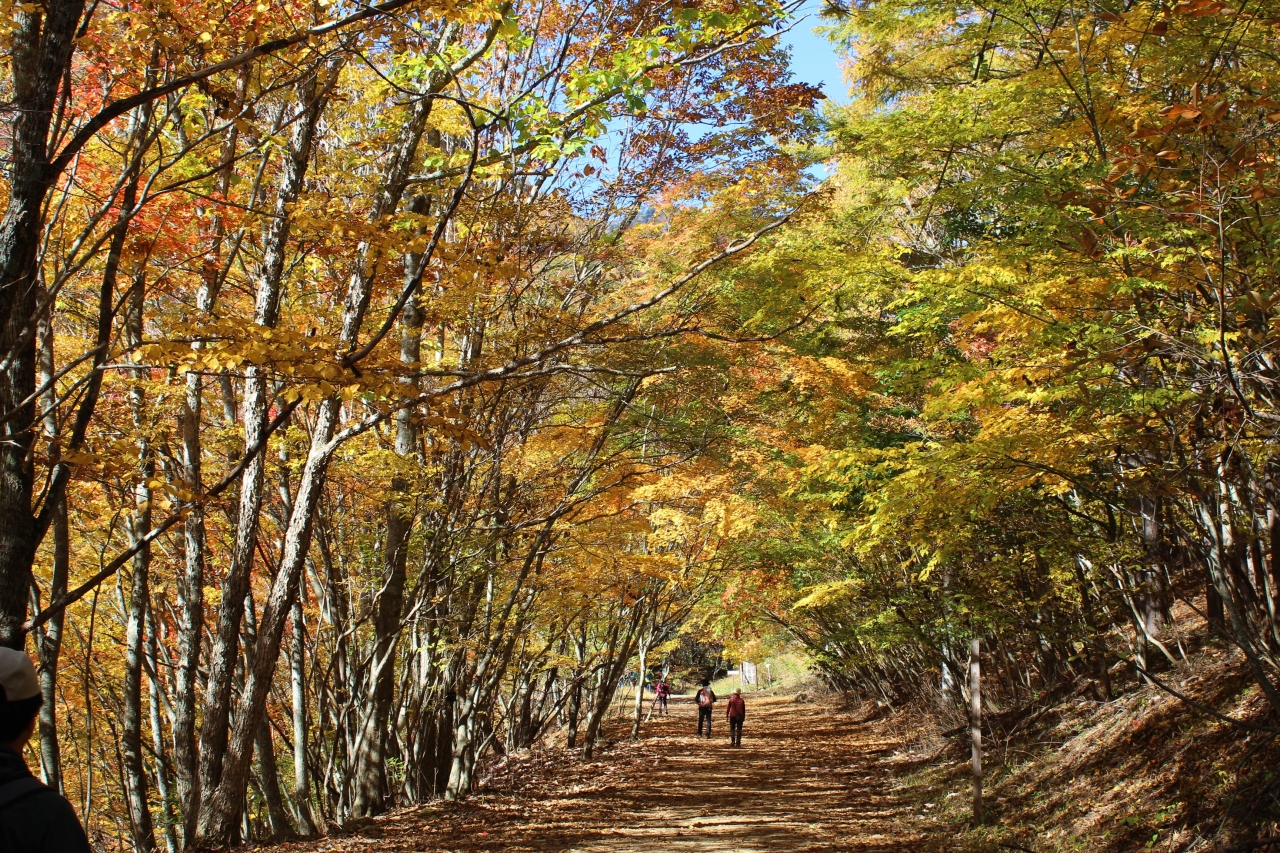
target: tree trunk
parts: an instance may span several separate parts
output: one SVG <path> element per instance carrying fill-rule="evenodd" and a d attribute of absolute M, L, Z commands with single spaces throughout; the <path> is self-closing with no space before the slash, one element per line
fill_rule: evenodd
<path fill-rule="evenodd" d="M 973 811 L 975 824 L 981 825 L 983 821 L 983 800 L 982 733 L 981 665 L 980 661 L 981 641 L 977 637 L 971 640 L 969 671 L 970 699 L 969 703 L 971 755 L 972 791 Z"/>
<path fill-rule="evenodd" d="M 135 850 L 148 853 L 156 849 L 152 817 L 148 803 L 148 789 L 142 744 L 142 702 L 141 683 L 144 664 L 145 627 L 150 606 L 149 592 L 150 544 L 144 544 L 134 556 L 132 586 L 126 633 L 124 682 L 123 687 L 122 752 L 126 797 Z M 134 383 L 129 392 L 134 431 L 138 434 L 137 449 L 140 465 L 134 490 L 136 510 L 130 526 L 131 546 L 143 542 L 152 529 L 152 480 L 155 475 L 155 464 L 148 434 L 145 391 L 141 384 L 150 374 L 146 369 L 132 370 Z M 143 282 L 140 276 L 135 278 L 126 299 L 125 334 L 130 347 L 141 342 L 143 318 Z M 124 211 L 132 210 L 134 193 L 126 191 Z M 130 190 L 136 190 L 136 180 L 131 183 Z"/>
<path fill-rule="evenodd" d="M 1164 550 L 1163 533 L 1159 517 L 1160 505 L 1157 499 L 1145 496 L 1140 502 L 1142 525 L 1142 537 L 1145 549 L 1146 564 L 1137 577 L 1135 600 L 1138 618 L 1142 622 L 1139 640 L 1144 669 L 1150 669 L 1155 658 L 1153 647 L 1160 637 L 1163 628 L 1164 568 Z"/>
<path fill-rule="evenodd" d="M 204 638 L 204 593 L 206 562 L 205 509 L 200 499 L 204 490 L 202 475 L 203 380 L 200 373 L 193 371 L 186 375 L 186 387 L 180 422 L 182 441 L 182 476 L 185 487 L 194 498 L 183 523 L 184 565 L 176 583 L 178 598 L 178 657 L 175 676 L 174 724 L 173 728 L 174 760 L 179 802 L 184 815 L 193 815 L 199 807 L 199 754 L 197 750 L 196 708 L 199 690 L 199 666 Z M 196 307 L 202 317 L 211 317 L 222 285 L 225 221 L 216 208 L 211 215 L 211 243 L 203 258 Z M 237 123 L 230 122 L 219 153 L 223 165 L 215 184 L 215 191 L 225 198 L 229 193 L 234 172 L 239 133 Z M 245 65 L 239 76 L 233 110 L 237 113 L 243 105 L 251 75 L 251 66 Z M 229 377 L 223 374 L 223 387 L 230 393 Z M 233 412 L 226 419 L 229 425 L 236 421 Z M 196 340 L 191 346 L 198 350 L 203 344 Z"/>
<path fill-rule="evenodd" d="M 453 752 L 453 736 L 456 700 L 456 693 L 452 690 L 448 690 L 445 695 L 443 707 L 437 717 L 437 737 L 434 744 L 433 785 L 433 794 L 443 797 L 448 787 L 449 776 Z"/>
<path fill-rule="evenodd" d="M 149 577 L 150 548 L 144 545 L 133 561 L 133 579 L 126 636 L 124 683 L 123 687 L 122 752 L 126 797 L 135 850 L 148 853 L 156 849 L 152 820 L 147 797 L 147 783 L 141 739 L 142 716 L 141 683 L 143 664 L 144 625 L 149 604 Z M 145 508 L 140 510 L 134 524 L 134 537 L 140 537 L 150 530 L 150 510 Z M 140 506 L 145 507 L 150 498 L 150 490 L 143 481 L 137 490 Z"/>
<path fill-rule="evenodd" d="M 1089 633 L 1088 642 L 1096 679 L 1103 700 L 1110 701 L 1113 696 L 1113 689 L 1109 674 L 1106 643 L 1095 613 L 1093 599 L 1084 569 L 1088 562 L 1084 555 L 1076 555 L 1074 561 L 1083 617 Z"/>
<path fill-rule="evenodd" d="M 206 810 L 206 802 L 222 779 L 224 758 L 227 753 L 228 724 L 234 673 L 238 658 L 240 627 L 257 544 L 265 467 L 265 453 L 257 452 L 242 472 L 236 530 L 231 560 L 223 585 L 216 634 L 210 657 L 204 706 L 205 714 L 200 740 L 200 808 L 188 811 L 188 828 L 195 831 L 194 820 Z M 302 192 L 315 133 L 332 84 L 319 88 L 314 74 L 296 90 L 301 119 L 296 123 L 276 200 L 275 212 L 266 231 L 255 304 L 255 321 L 260 327 L 273 328 L 277 325 L 291 221 L 290 210 Z M 269 398 L 265 373 L 254 365 L 246 370 L 243 416 L 245 453 L 257 447 L 265 440 Z M 247 731 L 250 747 L 256 725 Z"/>
<path fill-rule="evenodd" d="M 385 766 L 391 708 L 396 676 L 396 658 L 403 605 L 409 542 L 413 527 L 414 513 L 408 505 L 407 483 L 403 476 L 392 477 L 392 496 L 387 505 L 387 528 L 383 559 L 384 574 L 375 621 L 375 649 L 372 671 L 371 708 L 365 719 L 360 748 L 356 757 L 355 785 L 352 814 L 358 817 L 381 813 L 384 809 L 386 790 Z M 424 316 L 415 299 L 411 299 L 402 313 L 401 362 L 414 365 L 420 360 L 421 338 Z M 414 420 L 416 409 L 403 408 L 395 416 L 396 431 L 395 452 L 399 458 L 408 459 L 417 453 L 418 435 Z M 408 283 L 414 279 L 422 260 L 420 255 L 410 254 L 405 259 L 405 277 Z M 423 196 L 415 196 L 409 209 L 418 216 L 427 214 L 429 200 Z M 414 150 L 421 132 L 420 127 L 412 138 Z M 394 182 L 401 182 L 404 175 L 394 175 Z M 412 158 L 410 151 L 403 159 L 407 164 Z"/>
<path fill-rule="evenodd" d="M 1206 570 L 1205 575 L 1206 601 L 1208 632 L 1211 636 L 1221 638 L 1226 636 L 1226 627 L 1224 605 L 1223 599 L 1214 582 L 1211 571 Z"/>
<path fill-rule="evenodd" d="M 577 746 L 577 738 L 583 694 L 583 687 L 580 680 L 576 679 L 570 689 L 572 691 L 567 710 L 567 747 L 571 750 Z"/>
<path fill-rule="evenodd" d="M 196 834 L 197 843 L 215 847 L 228 844 L 244 798 L 257 728 L 261 720 L 278 657 L 284 626 L 293 607 L 301 572 L 311 540 L 315 507 L 319 501 L 324 475 L 333 450 L 331 442 L 338 413 L 338 403 L 331 397 L 321 404 L 314 430 L 312 446 L 303 470 L 285 536 L 284 553 L 260 620 L 256 644 L 246 672 L 245 686 L 237 702 L 234 723 L 216 783 L 204 786 Z"/>
<path fill-rule="evenodd" d="M 41 5 L 14 9 L 10 52 L 9 110 L 8 201 L 0 229 L 0 358 L 8 360 L 7 369 L 0 372 L 0 517 L 0 645 L 22 649 L 34 558 L 39 538 L 32 512 L 33 472 L 28 458 L 35 434 L 35 381 L 37 366 L 37 326 L 41 311 L 37 301 L 44 202 L 51 183 L 48 146 L 49 131 L 62 80 L 69 72 L 76 30 L 84 9 L 84 0 L 49 0 Z"/>
<path fill-rule="evenodd" d="M 603 719 L 614 692 L 609 681 L 610 673 L 606 671 L 611 669 L 607 663 L 597 673 L 597 684 L 589 705 L 581 752 L 583 760 L 588 760 L 592 758 Z"/>
<path fill-rule="evenodd" d="M 650 638 L 647 634 L 640 642 L 638 652 L 638 659 L 639 675 L 633 711 L 633 719 L 630 737 L 633 742 L 638 739 L 643 711 L 644 690 L 647 656 Z"/>
<path fill-rule="evenodd" d="M 38 637 L 37 650 L 40 663 L 39 674 L 42 699 L 39 721 L 39 735 L 42 773 L 46 785 L 61 793 L 64 789 L 58 735 L 57 698 L 57 680 L 65 613 L 64 609 L 53 616 Z M 70 543 L 66 496 L 64 491 L 53 498 L 55 502 L 51 527 L 53 536 L 50 600 L 56 600 L 67 591 L 70 559 Z M 45 411 L 44 436 L 50 443 L 50 455 L 56 452 L 53 445 L 57 435 L 57 421 L 55 408 L 56 390 L 52 381 L 56 371 L 54 356 L 54 337 L 50 312 L 46 311 L 41 321 L 41 384 L 49 387 L 42 400 Z"/>
<path fill-rule="evenodd" d="M 199 498 L 203 491 L 201 468 L 201 380 L 198 373 L 188 373 L 181 426 L 183 439 L 183 484 L 196 499 L 185 521 L 183 530 L 184 564 L 177 578 L 178 611 L 173 734 L 173 751 L 178 798 L 183 814 L 190 814 L 196 806 L 198 781 L 198 755 L 196 749 L 196 720 L 200 654 L 204 636 L 205 530 L 203 510 Z"/>
<path fill-rule="evenodd" d="M 269 722 L 264 715 L 255 737 L 261 787 L 268 810 L 268 819 L 273 841 L 296 837 L 296 833 L 290 823 L 287 810 L 281 792 L 278 765 L 274 749 L 274 743 Z"/>
<path fill-rule="evenodd" d="M 64 790 L 58 733 L 57 682 L 65 610 L 55 615 L 46 625 L 38 644 L 39 672 L 42 701 L 39 719 L 39 736 L 42 774 L 47 785 L 60 793 Z M 50 595 L 51 599 L 56 599 L 67 591 L 67 582 L 69 571 L 70 548 L 66 498 L 65 494 L 57 496 L 52 526 L 53 538 L 53 567 Z"/>
<path fill-rule="evenodd" d="M 311 795 L 307 756 L 307 742 L 308 736 L 305 685 L 305 625 L 301 599 L 294 604 L 292 612 L 293 634 L 291 653 L 292 719 L 293 733 L 294 797 L 296 816 L 299 832 L 307 836 L 317 835 L 317 821 L 311 809 Z"/>
<path fill-rule="evenodd" d="M 161 715 L 161 686 L 159 678 L 159 662 L 157 629 L 154 608 L 148 608 L 146 627 L 146 655 L 149 690 L 149 720 L 152 734 L 156 787 L 160 800 L 162 825 L 168 853 L 179 853 L 181 846 L 176 830 L 177 822 L 171 790 L 171 776 L 169 763 L 166 759 L 165 743 Z"/>
<path fill-rule="evenodd" d="M 583 629 L 573 638 L 575 659 L 577 663 L 577 668 L 573 673 L 570 698 L 568 703 L 567 716 L 567 747 L 571 750 L 576 747 L 584 692 L 583 681 L 585 674 L 583 670 L 586 664 L 587 627 L 584 622 Z"/>
<path fill-rule="evenodd" d="M 459 708 L 455 706 L 451 756 L 448 779 L 443 795 L 445 800 L 454 801 L 464 799 L 470 792 L 472 788 L 475 760 L 474 747 L 477 719 L 473 699 Z"/>
<path fill-rule="evenodd" d="M 1266 516 L 1266 528 L 1267 564 L 1269 571 L 1269 584 L 1272 598 L 1271 609 L 1273 613 L 1280 613 L 1280 541 L 1280 461 L 1274 457 L 1268 460 L 1266 467 L 1266 477 L 1263 491 L 1267 501 Z"/>

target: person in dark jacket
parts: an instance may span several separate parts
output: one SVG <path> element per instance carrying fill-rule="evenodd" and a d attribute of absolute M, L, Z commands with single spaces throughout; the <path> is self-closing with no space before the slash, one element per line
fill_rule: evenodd
<path fill-rule="evenodd" d="M 698 735 L 702 737 L 704 721 L 706 729 L 706 737 L 711 737 L 711 731 L 713 707 L 716 701 L 716 697 L 708 682 L 704 681 L 694 697 L 698 708 Z"/>
<path fill-rule="evenodd" d="M 731 738 L 731 746 L 737 747 L 741 746 L 742 729 L 745 718 L 745 702 L 741 695 L 741 690 L 735 690 L 727 704 L 727 717 L 729 725 Z"/>
<path fill-rule="evenodd" d="M 0 647 L 0 851 L 16 853 L 92 853 L 87 837 L 70 803 L 63 797 L 36 779 L 26 765 L 22 753 L 34 732 L 41 703 L 41 694 L 35 669 L 25 652 Z"/>

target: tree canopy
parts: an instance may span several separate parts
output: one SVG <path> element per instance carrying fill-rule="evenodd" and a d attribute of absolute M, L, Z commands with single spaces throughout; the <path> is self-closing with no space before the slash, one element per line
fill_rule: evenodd
<path fill-rule="evenodd" d="M 798 7 L 774 0 L 301 3 L 48 3 L 5 9 L 6 213 L 0 225 L 0 422 L 0 642 L 36 652 L 42 675 L 41 768 L 106 848 L 179 851 L 305 833 L 432 797 L 466 798 L 486 757 L 528 747 L 555 730 L 590 757 L 621 680 L 659 665 L 688 636 L 716 639 L 744 655 L 774 639 L 802 645 L 831 684 L 892 704 L 923 701 L 959 710 L 971 639 L 985 641 L 993 696 L 1020 706 L 1082 679 L 1102 698 L 1125 671 L 1152 675 L 1186 654 L 1167 624 L 1175 600 L 1203 612 L 1207 631 L 1240 648 L 1272 713 L 1280 713 L 1280 457 L 1276 453 L 1276 123 L 1276 9 L 1218 3 L 828 3 L 823 22 L 847 57 L 851 103 L 834 107 L 792 76 L 780 37 Z"/>

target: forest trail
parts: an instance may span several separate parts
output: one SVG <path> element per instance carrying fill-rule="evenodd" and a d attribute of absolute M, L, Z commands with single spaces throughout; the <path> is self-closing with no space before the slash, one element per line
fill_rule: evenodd
<path fill-rule="evenodd" d="M 535 851 L 553 853 L 639 853 L 659 850 L 710 853 L 746 853 L 863 851 L 873 853 L 919 850 L 925 837 L 914 808 L 894 796 L 893 756 L 902 743 L 887 738 L 880 727 L 837 709 L 838 700 L 824 696 L 814 703 L 797 702 L 791 697 L 750 698 L 742 748 L 730 748 L 722 701 L 718 702 L 713 738 L 695 738 L 696 709 L 687 697 L 674 697 L 670 717 L 650 719 L 637 743 L 626 742 L 624 728 L 612 733 L 624 738 L 587 763 L 559 749 L 513 759 L 473 798 L 464 803 L 406 810 L 380 820 L 361 835 L 286 845 L 278 850 L 348 851 Z"/>

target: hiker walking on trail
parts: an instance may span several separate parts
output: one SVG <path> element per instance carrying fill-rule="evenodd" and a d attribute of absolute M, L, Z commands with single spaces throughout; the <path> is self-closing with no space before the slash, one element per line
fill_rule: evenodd
<path fill-rule="evenodd" d="M 30 658 L 22 651 L 0 647 L 0 851 L 19 853 L 92 853 L 87 837 L 71 805 L 66 799 L 34 777 L 25 762 L 22 752 L 34 732 L 42 698 L 36 672 Z"/>
<path fill-rule="evenodd" d="M 655 687 L 656 696 L 655 701 L 656 707 L 660 716 L 668 714 L 668 697 L 670 693 L 670 687 L 664 678 L 660 678 Z"/>
<path fill-rule="evenodd" d="M 698 708 L 698 735 L 702 737 L 704 720 L 706 728 L 706 737 L 710 738 L 711 734 L 713 705 L 716 701 L 716 697 L 708 682 L 704 680 L 695 697 Z"/>
<path fill-rule="evenodd" d="M 736 689 L 727 704 L 727 717 L 729 725 L 731 738 L 731 747 L 741 747 L 742 730 L 746 711 L 745 702 L 741 695 L 741 689 Z"/>

